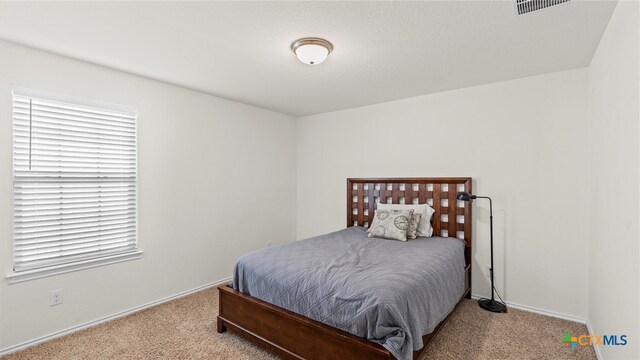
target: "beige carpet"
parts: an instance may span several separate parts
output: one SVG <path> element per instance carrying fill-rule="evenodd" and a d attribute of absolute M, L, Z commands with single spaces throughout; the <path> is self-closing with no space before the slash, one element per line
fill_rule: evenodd
<path fill-rule="evenodd" d="M 73 334 L 3 357 L 7 360 L 34 359 L 211 359 L 279 359 L 274 355 L 258 347 L 229 331 L 219 335 L 215 330 L 218 299 L 216 289 L 209 289 L 162 305 Z M 561 342 L 565 330 L 574 334 L 587 334 L 586 326 L 580 324 L 512 309 L 506 314 L 494 314 L 481 310 L 475 301 L 465 300 L 456 310 L 449 321 L 436 338 L 423 359 L 596 359 L 592 347 L 576 347 L 573 351 Z"/>

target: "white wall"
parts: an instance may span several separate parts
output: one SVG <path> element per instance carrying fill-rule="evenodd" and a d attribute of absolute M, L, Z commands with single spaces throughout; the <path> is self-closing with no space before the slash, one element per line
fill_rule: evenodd
<path fill-rule="evenodd" d="M 640 156 L 639 133 L 640 129 L 639 48 L 640 37 L 639 8 L 637 1 L 619 1 L 588 70 L 590 115 L 589 138 L 589 190 L 590 256 L 589 321 L 595 334 L 627 334 L 631 342 L 625 347 L 607 346 L 599 347 L 604 359 L 640 359 L 639 316 L 640 298 L 639 294 L 640 188 L 640 177 L 639 172 Z"/>
<path fill-rule="evenodd" d="M 221 99 L 128 74 L 7 43 L 0 42 L 0 351 L 23 342 L 231 276 L 235 259 L 243 253 L 263 247 L 265 241 L 283 242 L 295 239 L 295 125 L 292 117 Z M 12 191 L 11 132 L 11 91 L 13 87 L 23 87 L 137 107 L 139 112 L 139 239 L 144 255 L 142 259 L 9 285 L 4 276 L 11 271 L 11 198 Z M 64 289 L 64 304 L 53 307 L 48 306 L 49 290 Z"/>
<path fill-rule="evenodd" d="M 505 300 L 584 319 L 587 314 L 587 262 L 586 197 L 578 195 L 586 193 L 586 139 L 587 69 L 574 70 L 440 93 L 370 106 L 300 118 L 297 124 L 298 209 L 297 237 L 302 238 L 342 228 L 345 222 L 346 177 L 408 177 L 472 176 L 475 193 L 492 197 L 494 205 L 497 286 Z M 489 262 L 489 225 L 488 202 L 474 201 L 473 293 L 485 296 L 490 294 L 486 269 Z"/>

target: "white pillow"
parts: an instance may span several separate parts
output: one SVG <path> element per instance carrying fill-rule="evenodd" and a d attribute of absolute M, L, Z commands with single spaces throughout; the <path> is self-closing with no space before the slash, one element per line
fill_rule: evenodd
<path fill-rule="evenodd" d="M 418 205 L 414 204 L 389 204 L 377 203 L 377 210 L 414 210 L 414 212 L 422 214 L 417 230 L 417 236 L 427 237 L 431 237 L 433 234 L 433 229 L 431 225 L 431 218 L 436 211 L 427 204 L 422 204 Z"/>
<path fill-rule="evenodd" d="M 420 219 L 423 215 L 420 213 L 414 212 L 410 222 L 409 227 L 407 230 L 407 239 L 416 239 L 417 237 L 417 229 Z"/>

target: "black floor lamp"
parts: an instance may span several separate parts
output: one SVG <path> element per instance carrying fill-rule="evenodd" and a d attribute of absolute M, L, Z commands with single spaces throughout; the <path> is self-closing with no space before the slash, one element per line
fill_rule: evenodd
<path fill-rule="evenodd" d="M 479 306 L 486 310 L 494 312 L 507 312 L 507 308 L 505 304 L 501 302 L 495 300 L 494 295 L 495 291 L 494 282 L 494 276 L 493 271 L 494 267 L 493 256 L 493 224 L 492 205 L 492 201 L 490 197 L 472 195 L 467 192 L 459 192 L 457 195 L 457 199 L 463 201 L 471 201 L 477 198 L 482 198 L 489 199 L 490 205 L 490 230 L 491 266 L 490 274 L 491 276 L 491 299 L 482 299 L 478 300 Z"/>

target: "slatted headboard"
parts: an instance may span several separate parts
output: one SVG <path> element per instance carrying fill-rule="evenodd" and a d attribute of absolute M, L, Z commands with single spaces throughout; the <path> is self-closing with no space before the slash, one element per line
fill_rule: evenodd
<path fill-rule="evenodd" d="M 457 192 L 461 191 L 472 192 L 472 179 L 468 177 L 460 178 L 347 178 L 347 227 L 354 226 L 368 226 L 372 222 L 377 203 L 410 204 L 429 204 L 435 211 L 432 221 L 435 236 L 450 237 L 458 237 L 466 242 L 465 256 L 466 264 L 471 265 L 471 254 L 472 236 L 471 229 L 472 219 L 471 202 L 463 202 L 456 199 Z"/>

